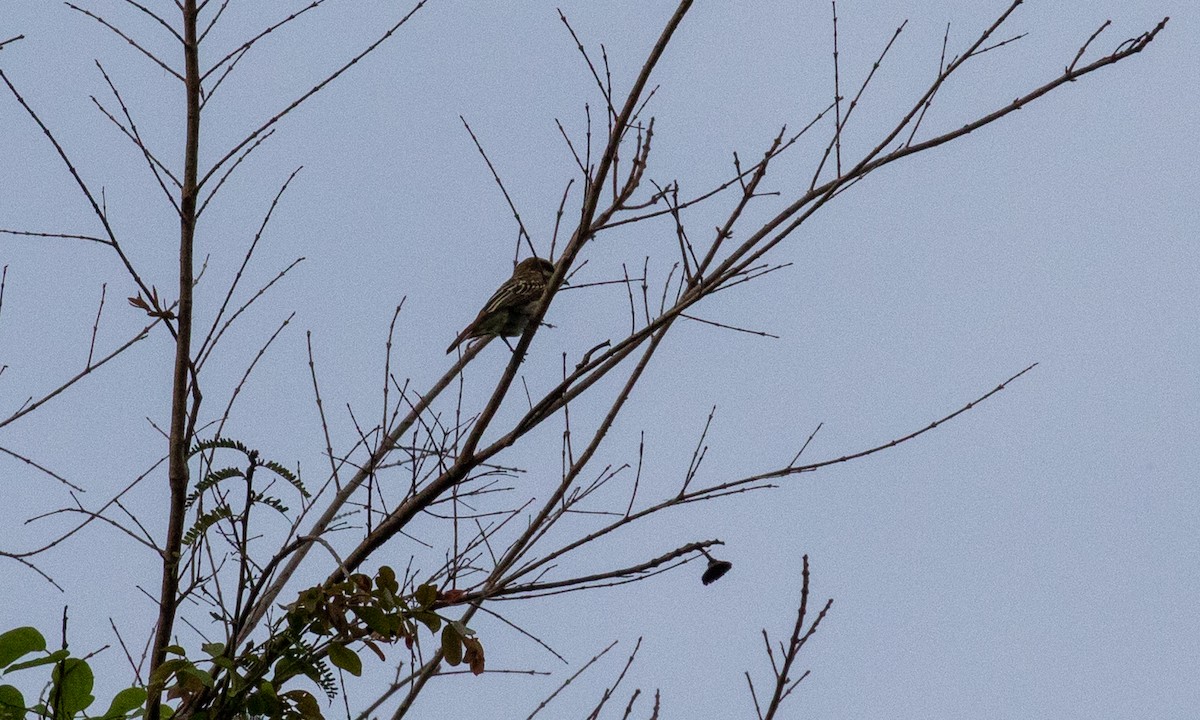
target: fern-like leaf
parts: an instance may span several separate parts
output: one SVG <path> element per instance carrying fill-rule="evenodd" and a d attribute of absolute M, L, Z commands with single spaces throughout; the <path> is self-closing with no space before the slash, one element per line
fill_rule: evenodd
<path fill-rule="evenodd" d="M 233 449 L 243 453 L 248 457 L 252 454 L 251 450 L 241 442 L 230 438 L 213 438 L 213 439 L 202 441 L 193 446 L 189 453 L 189 457 L 193 456 L 203 451 L 221 448 L 228 449 Z"/>
<path fill-rule="evenodd" d="M 267 461 L 261 464 L 266 468 L 270 470 L 293 486 L 303 497 L 308 498 L 310 494 L 301 481 L 298 475 L 275 461 Z"/>
<path fill-rule="evenodd" d="M 227 505 L 221 505 L 199 516 L 196 521 L 183 537 L 182 544 L 186 546 L 190 546 L 213 525 L 223 519 L 231 518 L 233 513 L 231 508 Z"/>
<path fill-rule="evenodd" d="M 254 493 L 253 498 L 254 503 L 267 505 L 286 517 L 288 509 L 278 498 L 260 493 Z"/>
<path fill-rule="evenodd" d="M 187 497 L 185 506 L 190 508 L 203 492 L 217 485 L 222 481 L 231 477 L 245 477 L 245 473 L 240 469 L 232 467 L 226 467 L 208 473 L 202 480 L 197 483 L 195 488 L 191 494 Z"/>

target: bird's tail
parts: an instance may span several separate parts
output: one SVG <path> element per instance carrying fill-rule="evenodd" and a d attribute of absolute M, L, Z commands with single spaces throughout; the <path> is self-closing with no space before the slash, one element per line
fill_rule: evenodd
<path fill-rule="evenodd" d="M 475 328 L 475 323 L 472 323 L 460 333 L 448 347 L 446 351 L 446 355 L 450 353 L 464 341 L 470 337 Z"/>

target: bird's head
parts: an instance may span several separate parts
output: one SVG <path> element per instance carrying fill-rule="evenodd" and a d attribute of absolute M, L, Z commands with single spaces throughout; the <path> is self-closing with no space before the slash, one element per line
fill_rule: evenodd
<path fill-rule="evenodd" d="M 555 269 L 554 264 L 547 260 L 537 257 L 530 257 L 519 263 L 514 273 L 516 275 L 540 275 L 543 282 L 547 282 L 553 274 Z"/>

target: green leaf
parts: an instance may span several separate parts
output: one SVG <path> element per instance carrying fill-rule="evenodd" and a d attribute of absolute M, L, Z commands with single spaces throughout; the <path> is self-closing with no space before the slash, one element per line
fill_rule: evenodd
<path fill-rule="evenodd" d="M 174 658 L 163 662 L 154 672 L 150 677 L 150 684 L 160 683 L 165 685 L 169 677 L 181 668 L 191 665 L 191 662 L 184 658 Z"/>
<path fill-rule="evenodd" d="M 362 662 L 359 656 L 353 651 L 342 645 L 334 644 L 329 647 L 329 659 L 333 665 L 344 670 L 357 677 L 362 675 Z"/>
<path fill-rule="evenodd" d="M 133 711 L 139 709 L 146 702 L 147 694 L 143 688 L 133 687 L 120 691 L 113 699 L 109 708 L 103 716 L 102 720 L 113 720 L 124 717 Z"/>
<path fill-rule="evenodd" d="M 358 617 L 370 630 L 386 637 L 390 637 L 394 628 L 394 624 L 385 613 L 378 609 L 373 607 L 353 607 L 351 609 L 354 615 Z"/>
<path fill-rule="evenodd" d="M 417 588 L 414 596 L 419 606 L 423 609 L 428 609 L 433 605 L 437 598 L 437 590 L 436 586 L 429 584 L 423 584 Z"/>
<path fill-rule="evenodd" d="M 52 680 L 59 685 L 56 693 L 53 689 L 50 696 L 57 698 L 57 714 L 64 714 L 69 717 L 74 715 L 90 706 L 95 698 L 90 694 L 94 684 L 94 678 L 91 668 L 83 659 L 69 658 L 55 666 L 52 672 Z"/>
<path fill-rule="evenodd" d="M 278 700 L 277 695 L 274 687 L 269 680 L 264 679 L 259 684 L 258 688 L 261 693 L 272 700 Z"/>
<path fill-rule="evenodd" d="M 474 636 L 475 632 L 466 626 L 459 620 L 449 621 L 454 627 L 457 632 L 464 638 Z"/>
<path fill-rule="evenodd" d="M 224 654 L 225 650 L 225 643 L 213 642 L 215 643 L 206 643 L 201 645 L 202 650 L 211 657 L 215 658 Z"/>
<path fill-rule="evenodd" d="M 182 676 L 188 676 L 195 679 L 208 688 L 214 687 L 214 681 L 212 677 L 208 672 L 197 667 L 189 663 L 188 665 L 180 669 L 177 675 Z"/>
<path fill-rule="evenodd" d="M 444 657 L 451 666 L 456 666 L 462 662 L 463 656 L 462 638 L 452 624 L 447 624 L 443 629 L 441 636 L 441 646 Z"/>
<path fill-rule="evenodd" d="M 0 685 L 0 720 L 23 720 L 26 713 L 25 701 L 21 693 L 16 687 L 9 685 Z"/>
<path fill-rule="evenodd" d="M 382 590 L 386 590 L 393 595 L 400 591 L 394 570 L 387 565 L 379 567 L 376 578 L 376 587 Z"/>
<path fill-rule="evenodd" d="M 279 705 L 278 701 L 273 694 L 269 696 L 262 692 L 257 692 L 249 695 L 246 700 L 244 707 L 247 715 L 252 716 L 268 716 L 277 717 L 282 715 L 278 713 Z"/>
<path fill-rule="evenodd" d="M 18 670 L 45 665 L 56 663 L 69 657 L 69 651 L 64 649 L 60 649 L 41 658 L 11 665 L 5 670 L 5 674 Z"/>
<path fill-rule="evenodd" d="M 304 670 L 303 666 L 294 659 L 286 656 L 281 658 L 275 663 L 274 670 L 274 676 L 271 682 L 276 686 L 281 686 L 288 680 L 302 673 Z"/>
<path fill-rule="evenodd" d="M 283 695 L 293 703 L 295 708 L 305 720 L 323 720 L 323 716 L 318 702 L 312 694 L 302 690 L 292 690 Z"/>
<path fill-rule="evenodd" d="M 441 629 L 442 623 L 442 618 L 435 613 L 427 611 L 420 611 L 415 613 L 412 617 L 426 625 L 432 633 L 436 633 Z"/>
<path fill-rule="evenodd" d="M 32 627 L 20 627 L 0 634 L 0 669 L 5 668 L 19 658 L 31 652 L 44 651 L 46 647 L 45 639 L 38 630 Z"/>

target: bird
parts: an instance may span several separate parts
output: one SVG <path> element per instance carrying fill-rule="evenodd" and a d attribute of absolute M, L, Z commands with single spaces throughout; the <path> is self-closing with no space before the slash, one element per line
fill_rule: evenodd
<path fill-rule="evenodd" d="M 478 337 L 491 336 L 513 337 L 523 334 L 531 318 L 538 309 L 538 304 L 555 269 L 554 263 L 536 256 L 525 259 L 517 265 L 511 277 L 499 287 L 475 318 L 455 339 L 447 349 L 447 355 L 465 340 Z"/>

